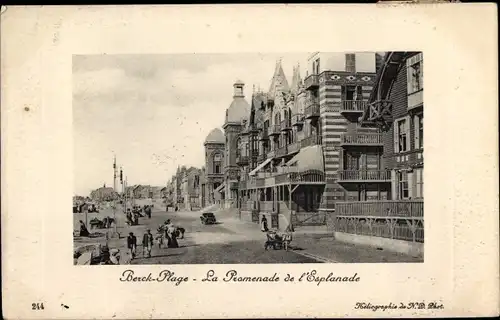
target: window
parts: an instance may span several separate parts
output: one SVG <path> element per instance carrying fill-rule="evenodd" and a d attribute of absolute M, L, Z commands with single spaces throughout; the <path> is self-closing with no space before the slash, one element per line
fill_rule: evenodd
<path fill-rule="evenodd" d="M 399 189 L 398 187 L 399 194 L 399 198 L 402 199 L 407 199 L 409 198 L 408 181 L 408 174 L 406 171 L 398 173 L 398 179 Z"/>
<path fill-rule="evenodd" d="M 423 147 L 424 138 L 423 129 L 423 114 L 419 114 L 414 116 L 414 139 L 415 149 L 422 149 Z"/>
<path fill-rule="evenodd" d="M 213 172 L 216 174 L 220 174 L 221 172 L 221 165 L 222 159 L 221 155 L 217 153 L 217 154 L 214 155 L 213 168 Z"/>
<path fill-rule="evenodd" d="M 345 55 L 346 63 L 346 72 L 350 72 L 352 73 L 356 72 L 356 65 L 355 54 L 347 54 Z"/>
<path fill-rule="evenodd" d="M 421 169 L 415 169 L 416 181 L 416 192 L 415 197 L 418 198 L 423 198 L 423 168 L 419 168 Z"/>
<path fill-rule="evenodd" d="M 410 94 L 419 91 L 423 89 L 423 56 L 421 53 L 412 57 L 407 60 L 407 72 L 408 94 Z"/>
<path fill-rule="evenodd" d="M 394 152 L 397 153 L 409 151 L 409 117 L 407 117 L 402 119 L 395 121 L 394 128 Z"/>
<path fill-rule="evenodd" d="M 342 100 L 348 101 L 357 100 L 362 100 L 362 87 L 360 86 L 343 86 L 341 90 Z"/>

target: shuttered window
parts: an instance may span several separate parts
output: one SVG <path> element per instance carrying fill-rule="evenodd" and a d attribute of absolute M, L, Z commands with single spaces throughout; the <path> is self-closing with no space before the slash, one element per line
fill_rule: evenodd
<path fill-rule="evenodd" d="M 411 94 L 415 92 L 419 91 L 423 89 L 423 55 L 424 54 L 420 53 L 407 59 L 407 84 L 408 94 Z"/>
<path fill-rule="evenodd" d="M 423 198 L 423 168 L 419 168 L 421 169 L 415 169 L 416 180 L 415 183 L 416 190 L 415 195 L 416 198 Z"/>
<path fill-rule="evenodd" d="M 423 114 L 419 114 L 414 116 L 414 139 L 415 149 L 422 149 L 423 147 L 423 138 L 424 140 L 423 131 Z"/>
<path fill-rule="evenodd" d="M 396 121 L 393 128 L 394 132 L 394 152 L 397 153 L 409 151 L 410 147 L 409 139 L 410 135 L 409 117 L 405 117 Z"/>
<path fill-rule="evenodd" d="M 403 171 L 398 174 L 398 183 L 399 189 L 398 187 L 399 194 L 399 198 L 402 199 L 408 199 L 409 197 L 408 178 L 408 172 L 404 171 Z"/>

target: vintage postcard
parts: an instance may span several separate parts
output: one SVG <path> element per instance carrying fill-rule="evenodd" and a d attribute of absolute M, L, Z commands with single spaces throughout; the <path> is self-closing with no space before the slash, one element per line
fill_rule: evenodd
<path fill-rule="evenodd" d="M 2 186 L 2 222 L 3 306 L 7 318 L 232 318 L 460 316 L 498 315 L 498 186 L 493 177 L 498 175 L 497 127 L 495 6 L 491 5 L 399 5 L 269 6 L 165 6 L 105 7 L 8 7 L 2 14 Z M 475 36 L 475 29 L 482 31 L 483 40 Z"/>

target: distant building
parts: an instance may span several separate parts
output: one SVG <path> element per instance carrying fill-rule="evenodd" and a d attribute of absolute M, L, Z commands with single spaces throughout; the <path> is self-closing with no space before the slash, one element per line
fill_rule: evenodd
<path fill-rule="evenodd" d="M 95 190 L 91 191 L 90 198 L 94 201 L 110 201 L 115 200 L 119 198 L 118 193 L 114 191 L 114 189 L 110 187 L 106 187 L 104 184 L 104 186 Z"/>

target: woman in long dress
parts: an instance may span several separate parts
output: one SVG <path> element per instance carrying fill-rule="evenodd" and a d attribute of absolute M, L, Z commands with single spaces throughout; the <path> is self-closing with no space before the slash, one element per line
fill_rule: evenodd
<path fill-rule="evenodd" d="M 175 227 L 171 224 L 168 227 L 167 231 L 169 239 L 168 247 L 171 248 L 178 248 L 179 246 L 177 240 L 177 231 Z"/>

